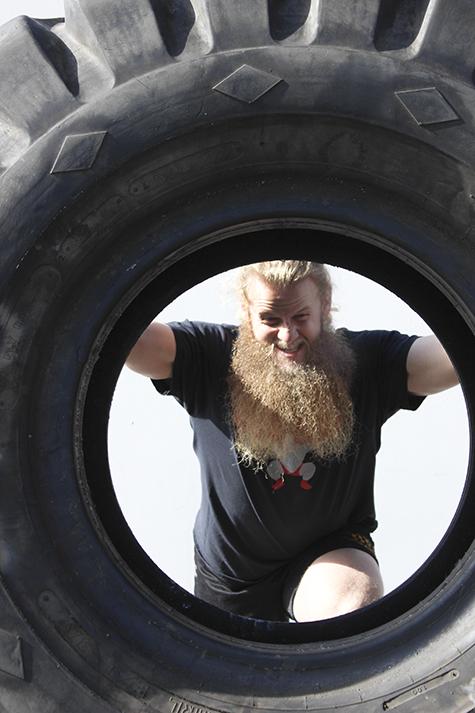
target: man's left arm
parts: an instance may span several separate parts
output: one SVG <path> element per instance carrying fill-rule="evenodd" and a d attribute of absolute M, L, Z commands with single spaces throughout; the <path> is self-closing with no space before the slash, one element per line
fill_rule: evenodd
<path fill-rule="evenodd" d="M 459 384 L 459 378 L 447 354 L 435 335 L 417 338 L 409 349 L 406 363 L 408 378 L 408 392 L 422 396 L 438 393 Z"/>

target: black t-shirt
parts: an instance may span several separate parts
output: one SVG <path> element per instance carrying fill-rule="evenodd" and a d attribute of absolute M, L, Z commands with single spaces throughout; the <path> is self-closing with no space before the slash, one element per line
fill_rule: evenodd
<path fill-rule="evenodd" d="M 407 393 L 406 354 L 415 339 L 394 331 L 371 331 L 355 332 L 340 330 L 354 351 L 356 364 L 351 393 L 355 412 L 355 427 L 353 441 L 348 454 L 343 461 L 311 462 L 305 454 L 299 454 L 283 469 L 272 461 L 264 471 L 256 472 L 239 464 L 233 446 L 227 410 L 227 382 L 232 346 L 238 327 L 186 321 L 171 324 L 178 345 L 172 379 L 152 382 L 161 393 L 173 395 L 189 413 L 194 435 L 194 448 L 201 467 L 202 500 L 194 528 L 195 545 L 208 568 L 220 577 L 245 582 L 255 581 L 287 563 L 325 536 L 347 527 L 370 532 L 376 528 L 373 491 L 375 457 L 380 445 L 380 429 L 384 422 L 399 409 L 416 409 L 424 399 Z"/>

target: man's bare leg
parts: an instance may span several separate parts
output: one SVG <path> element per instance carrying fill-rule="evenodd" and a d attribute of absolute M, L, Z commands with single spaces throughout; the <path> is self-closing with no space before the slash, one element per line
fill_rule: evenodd
<path fill-rule="evenodd" d="M 347 613 L 372 603 L 383 595 L 384 589 L 379 567 L 373 557 L 367 553 L 353 548 L 343 548 L 326 553 L 315 560 L 304 573 L 296 592 L 293 605 L 294 618 L 299 622 L 313 621 L 333 617 Z"/>

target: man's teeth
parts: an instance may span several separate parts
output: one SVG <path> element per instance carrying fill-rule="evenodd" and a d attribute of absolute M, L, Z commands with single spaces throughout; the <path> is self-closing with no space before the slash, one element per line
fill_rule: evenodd
<path fill-rule="evenodd" d="M 292 347 L 292 348 L 280 346 L 278 346 L 279 349 L 284 352 L 289 353 L 294 353 L 298 351 L 299 347 L 299 346 Z"/>

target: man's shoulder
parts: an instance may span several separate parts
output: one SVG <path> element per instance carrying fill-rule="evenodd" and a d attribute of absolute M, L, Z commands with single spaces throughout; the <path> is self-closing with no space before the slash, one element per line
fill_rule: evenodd
<path fill-rule="evenodd" d="M 364 330 L 355 331 L 343 327 L 336 330 L 349 344 L 358 347 L 381 347 L 393 343 L 403 343 L 409 340 L 413 340 L 417 338 L 416 336 L 410 336 L 402 333 L 396 330 L 386 330 L 382 329 Z"/>
<path fill-rule="evenodd" d="M 343 327 L 336 330 L 337 334 L 341 337 L 352 347 L 356 349 L 362 349 L 373 346 L 381 342 L 385 334 L 384 330 L 353 330 Z"/>
<path fill-rule="evenodd" d="M 385 364 L 389 369 L 398 368 L 404 369 L 406 365 L 407 354 L 414 341 L 418 338 L 417 335 L 408 335 L 395 330 L 385 330 L 381 329 L 354 331 L 343 328 L 337 330 L 347 342 L 354 353 L 358 365 L 370 369 Z"/>
<path fill-rule="evenodd" d="M 238 329 L 235 325 L 222 323 L 216 323 L 192 320 L 182 320 L 184 321 L 170 322 L 168 323 L 173 331 L 175 337 L 177 350 L 177 360 L 186 355 L 190 355 L 190 358 L 195 358 L 200 354 L 206 354 L 208 358 L 215 354 L 220 357 L 231 353 L 232 347 L 237 335 Z"/>
<path fill-rule="evenodd" d="M 235 325 L 224 323 L 217 323 L 195 320 L 190 320 L 186 319 L 181 321 L 174 321 L 167 323 L 176 334 L 181 333 L 197 337 L 220 337 L 224 339 L 234 339 L 239 328 Z"/>

